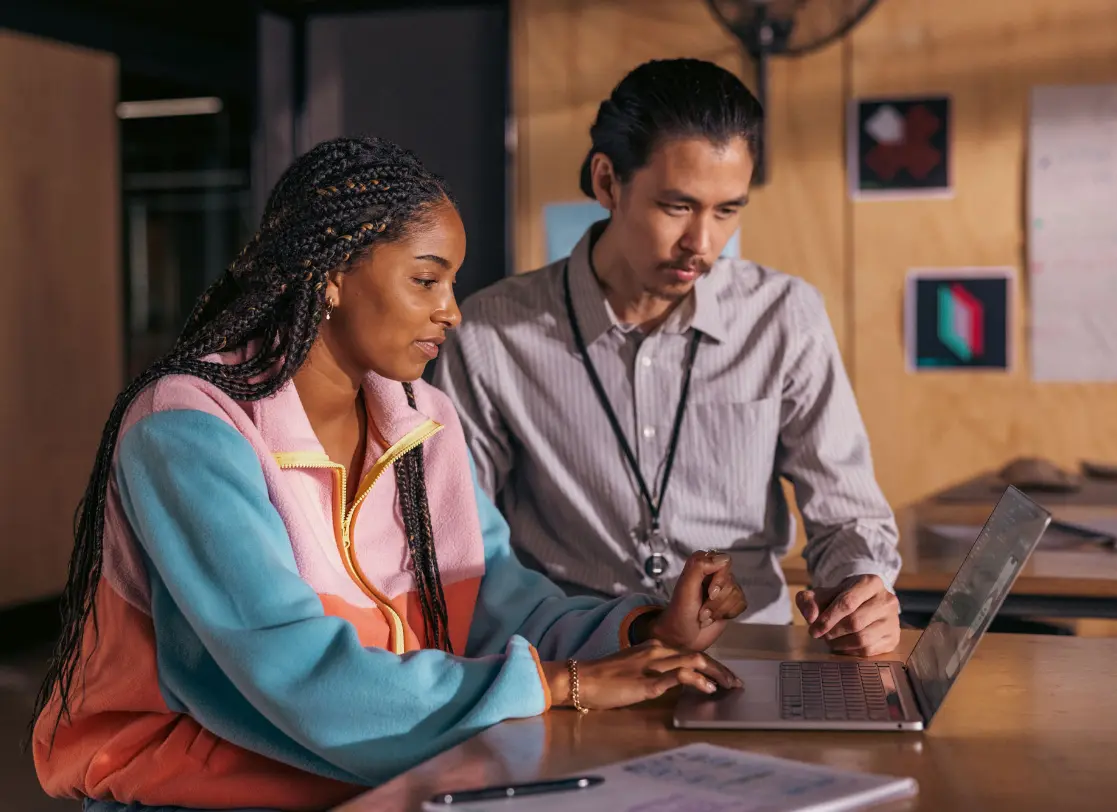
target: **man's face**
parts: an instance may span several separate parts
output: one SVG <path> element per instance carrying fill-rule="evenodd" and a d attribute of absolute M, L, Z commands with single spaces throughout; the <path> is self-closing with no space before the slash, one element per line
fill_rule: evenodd
<path fill-rule="evenodd" d="M 675 302 L 687 296 L 700 276 L 708 271 L 739 225 L 739 212 L 747 201 L 754 164 L 745 140 L 739 137 L 720 145 L 702 137 L 668 140 L 656 147 L 646 166 L 636 171 L 626 184 L 621 185 L 613 202 L 611 229 L 616 231 L 617 245 L 645 294 Z"/>

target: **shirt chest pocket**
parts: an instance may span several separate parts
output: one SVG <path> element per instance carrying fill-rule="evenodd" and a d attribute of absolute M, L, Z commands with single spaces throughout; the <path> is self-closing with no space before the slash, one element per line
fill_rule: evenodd
<path fill-rule="evenodd" d="M 780 429 L 781 398 L 774 397 L 750 402 L 703 403 L 690 405 L 681 431 L 678 475 L 686 481 L 690 490 L 717 512 L 740 519 L 753 517 L 762 522 L 773 470 Z"/>

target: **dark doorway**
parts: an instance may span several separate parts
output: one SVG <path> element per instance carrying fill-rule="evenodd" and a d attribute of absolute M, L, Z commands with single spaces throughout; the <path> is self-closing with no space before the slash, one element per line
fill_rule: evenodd
<path fill-rule="evenodd" d="M 303 149 L 332 136 L 366 134 L 381 135 L 415 151 L 427 166 L 447 179 L 459 202 L 468 238 L 467 258 L 459 274 L 457 289 L 459 299 L 505 276 L 507 264 L 506 237 L 507 154 L 505 146 L 505 124 L 508 113 L 508 3 L 492 2 L 460 7 L 432 7 L 309 16 L 305 29 L 306 61 Z"/>

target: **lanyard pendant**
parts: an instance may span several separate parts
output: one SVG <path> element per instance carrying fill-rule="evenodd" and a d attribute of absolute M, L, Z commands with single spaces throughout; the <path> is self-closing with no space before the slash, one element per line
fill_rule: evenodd
<path fill-rule="evenodd" d="M 650 577 L 658 580 L 666 573 L 669 563 L 664 552 L 667 548 L 667 539 L 656 522 L 645 537 L 644 542 L 647 548 L 651 551 L 644 562 L 644 571 Z"/>
<path fill-rule="evenodd" d="M 666 556 L 658 553 L 647 556 L 644 562 L 644 571 L 650 577 L 658 579 L 666 572 L 668 564 Z"/>

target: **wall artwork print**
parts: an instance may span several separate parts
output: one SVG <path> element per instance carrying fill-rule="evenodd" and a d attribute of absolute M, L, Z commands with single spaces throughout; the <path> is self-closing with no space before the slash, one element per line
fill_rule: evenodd
<path fill-rule="evenodd" d="M 1007 268 L 956 268 L 931 270 L 917 269 L 909 272 L 905 295 L 905 339 L 908 372 L 938 370 L 1008 370 L 1011 366 L 1011 326 L 1013 271 Z"/>
<path fill-rule="evenodd" d="M 847 123 L 847 169 L 851 196 L 855 199 L 894 199 L 932 197 L 950 197 L 952 193 L 951 140 L 951 100 L 945 96 L 919 98 L 875 99 L 855 99 L 850 102 Z"/>

